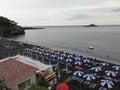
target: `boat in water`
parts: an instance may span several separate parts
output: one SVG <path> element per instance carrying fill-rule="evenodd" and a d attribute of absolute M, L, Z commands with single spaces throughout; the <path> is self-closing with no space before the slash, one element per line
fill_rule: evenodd
<path fill-rule="evenodd" d="M 94 47 L 92 46 L 88 46 L 88 49 L 94 49 Z"/>

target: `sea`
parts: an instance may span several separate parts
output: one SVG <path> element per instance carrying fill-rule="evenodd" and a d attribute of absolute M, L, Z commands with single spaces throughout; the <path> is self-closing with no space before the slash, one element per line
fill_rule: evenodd
<path fill-rule="evenodd" d="M 73 26 L 39 26 L 45 29 L 35 29 L 25 30 L 25 34 L 23 35 L 16 36 L 14 37 L 10 37 L 14 40 L 31 44 L 41 46 L 45 46 L 51 48 L 55 48 L 59 50 L 62 50 L 66 52 L 74 53 L 78 54 L 92 57 L 96 57 L 105 61 L 115 62 L 116 63 L 120 63 L 120 26 L 118 25 L 101 25 L 97 27 L 91 27 Z M 89 49 L 88 46 L 92 46 L 95 48 L 93 49 Z M 38 27 L 37 25 L 36 27 Z"/>

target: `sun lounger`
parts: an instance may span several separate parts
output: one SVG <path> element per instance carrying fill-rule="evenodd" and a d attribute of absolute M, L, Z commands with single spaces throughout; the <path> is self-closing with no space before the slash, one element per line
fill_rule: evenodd
<path fill-rule="evenodd" d="M 93 83 L 90 85 L 90 88 L 95 89 L 96 85 L 97 84 Z"/>

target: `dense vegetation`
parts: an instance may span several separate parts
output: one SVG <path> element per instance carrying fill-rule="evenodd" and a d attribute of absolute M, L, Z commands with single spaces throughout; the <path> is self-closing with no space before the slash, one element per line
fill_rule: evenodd
<path fill-rule="evenodd" d="M 5 17 L 0 16 L 0 35 L 9 35 L 16 34 L 14 35 L 19 34 L 24 34 L 25 33 L 23 28 L 21 26 L 17 25 L 17 23 L 16 22 L 9 19 Z"/>

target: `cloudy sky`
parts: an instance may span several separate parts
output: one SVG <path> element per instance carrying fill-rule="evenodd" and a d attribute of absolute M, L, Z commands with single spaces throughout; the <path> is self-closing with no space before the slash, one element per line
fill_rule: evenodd
<path fill-rule="evenodd" d="M 19 25 L 26 26 L 30 25 L 35 26 L 40 25 L 38 26 L 47 25 L 80 25 L 93 23 L 98 24 L 120 24 L 120 0 L 0 0 L 0 16 L 4 16 L 9 18 L 19 23 Z"/>

